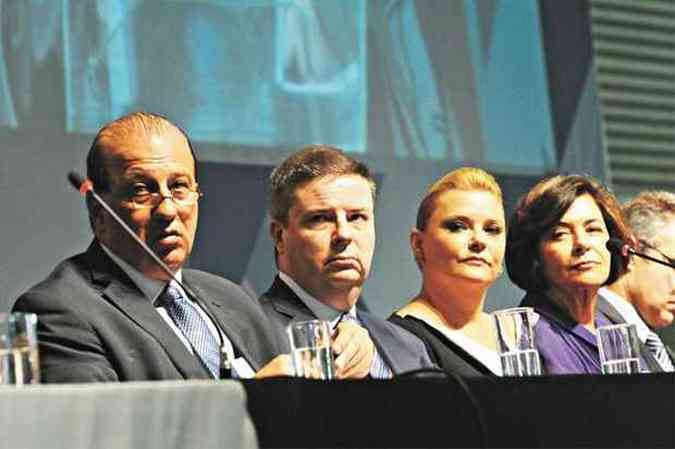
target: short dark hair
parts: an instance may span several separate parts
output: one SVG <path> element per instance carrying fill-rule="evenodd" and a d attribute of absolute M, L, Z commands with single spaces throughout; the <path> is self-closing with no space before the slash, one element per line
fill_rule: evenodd
<path fill-rule="evenodd" d="M 121 117 L 103 126 L 96 135 L 91 145 L 86 159 L 87 169 L 87 177 L 92 183 L 95 190 L 101 192 L 110 191 L 111 184 L 104 157 L 105 143 L 111 140 L 119 140 L 143 132 L 148 134 L 164 132 L 169 129 L 178 130 L 185 138 L 193 158 L 194 164 L 195 180 L 197 180 L 197 159 L 191 142 L 186 132 L 167 118 L 159 114 L 137 111 Z"/>
<path fill-rule="evenodd" d="M 369 183 L 371 192 L 374 200 L 376 192 L 376 184 L 367 166 L 347 155 L 340 149 L 325 145 L 312 145 L 301 149 L 291 155 L 272 171 L 269 180 L 270 185 L 269 202 L 269 212 L 272 219 L 286 225 L 289 211 L 295 203 L 295 193 L 298 188 L 311 181 L 322 177 L 329 176 L 357 175 L 362 177 Z"/>
<path fill-rule="evenodd" d="M 527 292 L 545 292 L 550 286 L 545 277 L 539 254 L 539 244 L 547 233 L 554 227 L 576 199 L 585 194 L 591 195 L 599 207 L 611 238 L 618 238 L 626 242 L 632 242 L 632 235 L 624 220 L 619 202 L 600 182 L 590 177 L 579 175 L 558 175 L 540 181 L 525 195 L 520 199 L 510 221 L 507 236 L 505 261 L 509 277 L 518 286 Z M 627 259 L 612 252 L 611 259 L 610 274 L 604 285 L 613 283 L 626 269 Z"/>

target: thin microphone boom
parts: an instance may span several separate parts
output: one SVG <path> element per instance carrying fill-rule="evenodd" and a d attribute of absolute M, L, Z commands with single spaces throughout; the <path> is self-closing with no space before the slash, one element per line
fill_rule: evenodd
<path fill-rule="evenodd" d="M 68 180 L 74 188 L 84 195 L 88 195 L 96 201 L 99 205 L 105 209 L 108 213 L 144 250 L 170 278 L 174 280 L 184 287 L 175 277 L 174 273 L 167 266 L 144 241 L 139 238 L 133 231 L 105 201 L 94 191 L 93 186 L 89 180 L 86 180 L 79 174 L 73 171 L 68 174 Z"/>
<path fill-rule="evenodd" d="M 629 254 L 646 259 L 659 264 L 675 269 L 675 265 L 670 263 L 653 257 L 646 254 L 637 252 L 629 245 L 625 243 L 619 238 L 611 238 L 606 242 L 606 247 L 613 253 L 622 255 L 623 257 L 627 257 Z"/>

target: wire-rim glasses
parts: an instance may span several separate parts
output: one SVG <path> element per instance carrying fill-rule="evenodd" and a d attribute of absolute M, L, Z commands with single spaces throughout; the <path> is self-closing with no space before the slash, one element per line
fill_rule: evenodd
<path fill-rule="evenodd" d="M 644 240 L 640 239 L 640 243 L 645 247 L 653 250 L 659 254 L 665 261 L 672 265 L 675 265 L 675 258 L 670 257 L 668 256 L 655 246 L 651 244 Z"/>
<path fill-rule="evenodd" d="M 204 193 L 198 189 L 192 189 L 185 187 L 176 187 L 171 190 L 169 196 L 158 192 L 147 192 L 134 194 L 127 198 L 125 201 L 135 209 L 154 208 L 160 205 L 166 199 L 172 200 L 175 205 L 179 207 L 188 207 L 197 203 Z"/>

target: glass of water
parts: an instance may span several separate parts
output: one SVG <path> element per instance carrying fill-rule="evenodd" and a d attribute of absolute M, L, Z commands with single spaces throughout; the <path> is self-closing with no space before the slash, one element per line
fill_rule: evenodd
<path fill-rule="evenodd" d="M 601 365 L 602 374 L 628 374 L 640 372 L 639 346 L 637 334 L 636 325 L 625 323 L 597 327 L 597 336 Z"/>
<path fill-rule="evenodd" d="M 528 307 L 518 307 L 497 311 L 492 314 L 503 373 L 504 376 L 528 376 L 541 375 L 541 364 L 539 355 L 535 345 L 535 339 L 534 326 L 537 316 L 533 309 Z"/>
<path fill-rule="evenodd" d="M 305 378 L 329 380 L 334 378 L 334 364 L 331 346 L 331 330 L 330 325 L 327 321 L 317 320 L 311 320 L 309 321 L 295 322 L 288 325 L 287 329 L 295 372 L 296 376 Z"/>
<path fill-rule="evenodd" d="M 37 316 L 31 313 L 0 313 L 0 384 L 22 385 L 39 383 L 39 363 L 36 328 Z"/>

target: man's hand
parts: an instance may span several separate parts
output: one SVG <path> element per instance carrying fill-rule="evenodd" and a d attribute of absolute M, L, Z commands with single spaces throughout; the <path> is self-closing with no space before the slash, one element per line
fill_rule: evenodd
<path fill-rule="evenodd" d="M 366 329 L 354 323 L 348 322 L 341 322 L 338 326 L 332 344 L 332 350 L 337 356 L 335 360 L 336 374 L 336 379 L 359 378 L 363 378 L 369 375 L 375 352 L 375 347 Z"/>
<path fill-rule="evenodd" d="M 293 376 L 294 374 L 292 359 L 290 354 L 282 354 L 273 359 L 256 373 L 255 379 L 261 379 L 269 377 L 288 376 Z"/>

